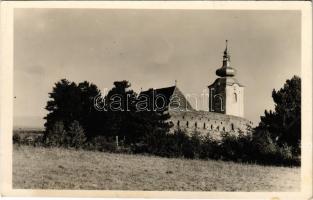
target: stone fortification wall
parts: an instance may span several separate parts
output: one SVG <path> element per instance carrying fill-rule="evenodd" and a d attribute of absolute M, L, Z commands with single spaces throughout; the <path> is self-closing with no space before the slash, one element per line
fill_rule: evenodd
<path fill-rule="evenodd" d="M 245 132 L 248 125 L 253 126 L 252 122 L 240 117 L 222 114 L 204 111 L 190 111 L 180 112 L 170 111 L 171 120 L 174 125 L 172 129 L 177 129 L 178 127 L 182 129 L 186 129 L 190 134 L 195 130 L 201 133 L 201 135 L 213 134 L 215 137 L 219 137 L 222 132 L 227 132 L 237 134 L 241 131 Z"/>

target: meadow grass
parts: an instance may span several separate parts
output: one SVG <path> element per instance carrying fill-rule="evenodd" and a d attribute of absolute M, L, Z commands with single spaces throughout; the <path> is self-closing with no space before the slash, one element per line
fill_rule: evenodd
<path fill-rule="evenodd" d="M 14 146 L 13 155 L 13 189 L 71 189 L 116 190 L 153 190 L 162 191 L 166 190 L 175 191 L 300 191 L 300 167 L 284 167 L 264 166 L 252 164 L 243 164 L 231 162 L 208 160 L 192 160 L 184 159 L 164 158 L 152 156 L 104 153 L 81 150 L 75 150 L 59 148 L 48 148 L 25 146 Z"/>

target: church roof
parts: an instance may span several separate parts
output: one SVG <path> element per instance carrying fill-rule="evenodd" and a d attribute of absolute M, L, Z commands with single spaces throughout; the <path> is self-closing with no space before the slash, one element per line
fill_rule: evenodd
<path fill-rule="evenodd" d="M 161 88 L 155 89 L 151 88 L 148 90 L 140 92 L 139 96 L 138 94 L 138 98 L 140 101 L 144 97 L 148 98 L 148 108 L 149 110 L 153 110 L 157 107 L 161 107 L 165 108 L 163 110 L 167 109 L 168 106 L 170 102 L 170 99 L 174 92 L 176 86 L 172 86 L 170 87 Z M 162 100 L 159 100 L 159 98 L 162 99 Z M 163 99 L 165 101 L 162 101 Z"/>
<path fill-rule="evenodd" d="M 149 105 L 149 107 L 154 106 L 150 103 L 154 102 L 158 107 L 162 107 L 167 108 L 173 106 L 177 107 L 177 102 L 179 102 L 179 107 L 183 107 L 181 108 L 185 110 L 188 109 L 193 110 L 193 109 L 188 101 L 183 94 L 178 88 L 176 85 L 174 86 L 167 87 L 163 88 L 159 88 L 155 89 L 152 88 L 148 90 L 140 92 L 139 96 L 138 94 L 138 99 L 139 99 L 143 96 L 144 96 L 148 97 Z M 164 102 L 160 100 L 159 99 L 159 98 L 164 100 Z M 162 104 L 165 103 L 164 105 Z"/>
<path fill-rule="evenodd" d="M 149 90 L 143 91 L 139 94 L 139 96 L 142 95 L 148 95 L 148 96 L 153 94 L 154 92 L 154 95 L 161 95 L 165 97 L 168 101 L 173 94 L 176 86 L 172 86 L 170 87 L 160 88 L 156 89 L 150 88 Z"/>

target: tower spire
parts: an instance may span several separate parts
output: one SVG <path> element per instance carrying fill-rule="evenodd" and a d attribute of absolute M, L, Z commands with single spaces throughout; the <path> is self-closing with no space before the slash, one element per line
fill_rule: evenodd
<path fill-rule="evenodd" d="M 224 77 L 229 76 L 233 76 L 235 75 L 235 71 L 230 65 L 230 55 L 228 49 L 228 40 L 226 40 L 226 46 L 224 51 L 223 60 L 223 64 L 221 68 L 216 71 L 216 74 L 219 76 Z"/>

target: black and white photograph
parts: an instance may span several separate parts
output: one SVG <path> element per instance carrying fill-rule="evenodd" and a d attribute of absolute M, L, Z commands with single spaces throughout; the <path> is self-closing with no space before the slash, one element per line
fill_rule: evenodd
<path fill-rule="evenodd" d="M 198 9 L 168 9 L 165 4 L 159 8 L 137 8 L 39 7 L 16 7 L 12 9 L 12 102 L 12 132 L 9 136 L 12 151 L 11 190 L 124 191 L 223 192 L 304 192 L 302 181 L 310 182 L 312 177 L 303 176 L 304 152 L 311 152 L 312 142 L 308 140 L 304 149 L 303 138 L 311 138 L 311 129 L 303 129 L 303 87 L 309 89 L 303 83 L 303 79 L 311 81 L 305 70 L 303 38 L 303 9 L 212 9 L 208 6 Z M 306 114 L 310 113 L 311 105 L 306 105 Z"/>

